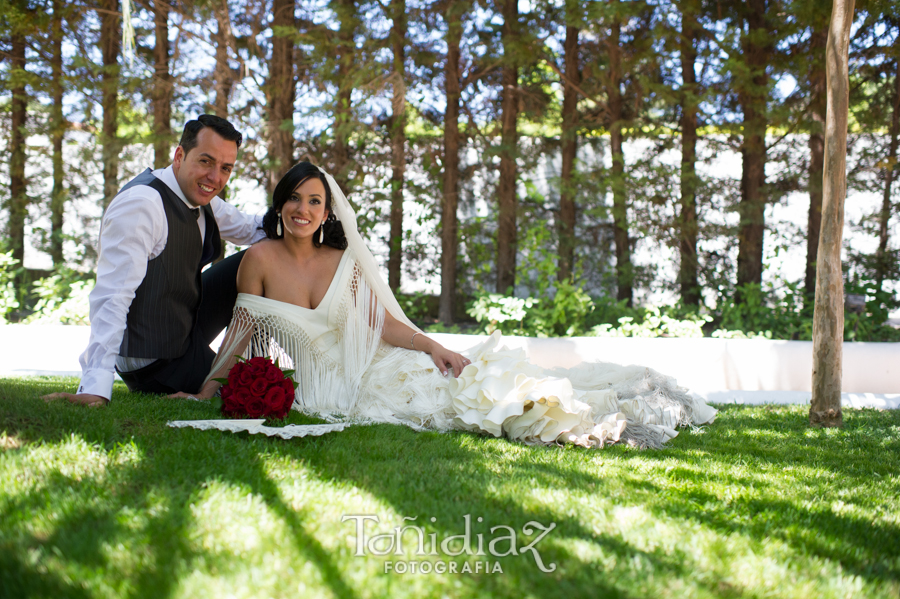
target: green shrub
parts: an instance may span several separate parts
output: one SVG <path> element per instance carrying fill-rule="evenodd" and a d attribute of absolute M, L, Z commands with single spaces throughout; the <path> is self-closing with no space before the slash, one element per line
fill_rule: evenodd
<path fill-rule="evenodd" d="M 592 298 L 571 283 L 562 282 L 551 298 L 519 298 L 497 294 L 485 294 L 478 296 L 467 311 L 479 324 L 476 332 L 489 333 L 498 330 L 505 334 L 534 336 L 669 337 L 709 337 L 729 339 L 756 339 L 812 340 L 813 308 L 798 284 L 785 284 L 777 290 L 771 285 L 767 290 L 758 285 L 746 285 L 739 289 L 740 303 L 731 294 L 721 299 L 717 307 L 704 313 L 695 308 L 678 304 L 665 306 L 627 307 L 626 302 L 607 297 Z M 900 341 L 900 331 L 886 324 L 889 312 L 898 305 L 892 294 L 877 290 L 874 283 L 866 282 L 846 286 L 847 292 L 866 296 L 865 313 L 845 312 L 844 340 L 849 341 Z"/>
<path fill-rule="evenodd" d="M 13 310 L 19 307 L 19 303 L 17 297 L 13 281 L 15 274 L 17 262 L 12 258 L 12 251 L 0 253 L 0 325 L 7 322 L 7 315 Z"/>
<path fill-rule="evenodd" d="M 94 286 L 92 280 L 86 280 L 84 273 L 64 268 L 57 274 L 36 281 L 33 286 L 33 293 L 38 299 L 33 312 L 24 322 L 31 324 L 57 324 L 86 325 L 90 324 L 89 315 L 89 295 Z"/>

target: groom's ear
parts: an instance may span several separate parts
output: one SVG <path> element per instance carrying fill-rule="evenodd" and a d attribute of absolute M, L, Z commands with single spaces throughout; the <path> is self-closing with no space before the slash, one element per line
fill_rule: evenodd
<path fill-rule="evenodd" d="M 185 157 L 185 153 L 182 146 L 180 145 L 176 147 L 173 158 L 173 170 L 177 171 L 180 167 Z"/>

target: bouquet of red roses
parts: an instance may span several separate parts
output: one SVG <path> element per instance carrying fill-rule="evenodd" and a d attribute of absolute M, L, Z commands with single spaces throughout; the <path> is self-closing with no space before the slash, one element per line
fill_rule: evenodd
<path fill-rule="evenodd" d="M 227 379 L 214 379 L 223 384 L 221 395 L 223 416 L 234 418 L 264 418 L 283 419 L 288 415 L 294 400 L 297 383 L 291 377 L 293 370 L 283 370 L 268 358 L 256 357 L 246 360 L 238 356 L 238 361 L 230 370 Z"/>

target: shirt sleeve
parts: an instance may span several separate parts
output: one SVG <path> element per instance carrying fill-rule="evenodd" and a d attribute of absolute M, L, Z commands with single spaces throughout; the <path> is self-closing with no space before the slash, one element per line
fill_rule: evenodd
<path fill-rule="evenodd" d="M 166 218 L 158 192 L 148 186 L 135 186 L 114 198 L 102 219 L 96 283 L 89 297 L 91 329 L 88 347 L 80 357 L 82 376 L 78 392 L 92 394 L 110 399 L 115 371 L 115 362 L 123 339 L 128 311 L 137 289 L 146 275 L 148 260 L 161 252 L 165 242 Z"/>
<path fill-rule="evenodd" d="M 265 238 L 265 233 L 261 230 L 262 222 L 262 215 L 253 215 L 241 211 L 234 206 L 226 202 L 219 197 L 215 197 L 210 204 L 215 216 L 220 235 L 224 239 L 238 245 L 250 245 Z"/>

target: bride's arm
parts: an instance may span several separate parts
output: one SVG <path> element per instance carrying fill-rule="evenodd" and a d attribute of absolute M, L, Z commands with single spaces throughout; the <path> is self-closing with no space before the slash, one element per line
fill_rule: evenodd
<path fill-rule="evenodd" d="M 422 351 L 431 355 L 434 362 L 445 376 L 448 372 L 448 368 L 452 368 L 455 376 L 459 376 L 463 368 L 471 362 L 462 355 L 444 348 L 441 344 L 395 319 L 390 313 L 385 310 L 382 338 L 385 342 L 398 347 Z"/>
<path fill-rule="evenodd" d="M 168 396 L 173 398 L 192 397 L 199 399 L 208 399 L 214 396 L 222 384 L 214 378 L 226 378 L 228 373 L 235 363 L 237 355 L 242 355 L 246 349 L 254 333 L 254 327 L 242 309 L 236 309 L 208 376 L 199 392 L 192 394 L 181 392 Z M 237 293 L 245 293 L 262 296 L 264 291 L 262 270 L 257 253 L 250 248 L 246 253 L 240 264 L 237 275 Z"/>

